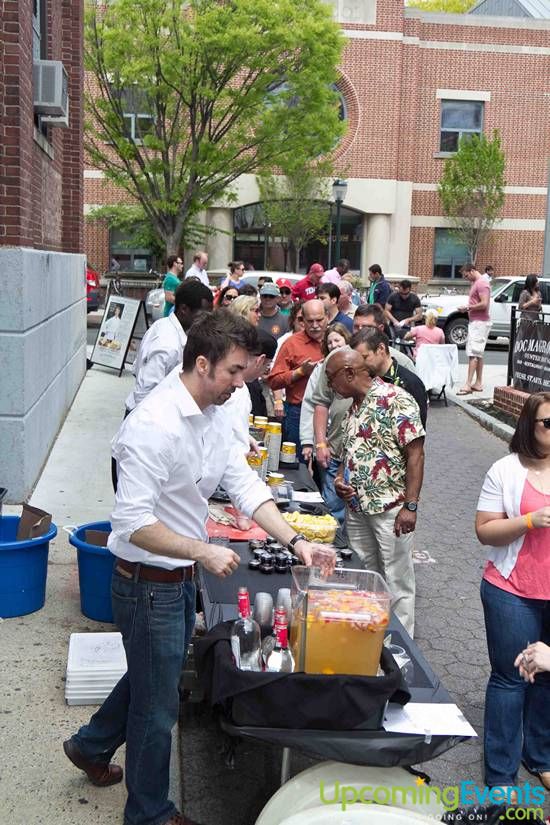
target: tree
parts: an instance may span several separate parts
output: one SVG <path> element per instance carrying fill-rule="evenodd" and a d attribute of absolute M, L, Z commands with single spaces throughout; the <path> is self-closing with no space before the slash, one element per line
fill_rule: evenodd
<path fill-rule="evenodd" d="M 90 160 L 107 178 L 130 195 L 164 245 L 166 254 L 177 253 L 184 233 L 197 214 L 213 203 L 231 203 L 231 186 L 240 175 L 261 172 L 300 158 L 305 162 L 331 150 L 343 129 L 338 117 L 338 99 L 334 88 L 344 38 L 331 16 L 329 7 L 319 0 L 112 0 L 93 0 L 87 12 L 85 34 L 86 100 L 88 117 L 85 144 Z"/>
<path fill-rule="evenodd" d="M 406 2 L 407 7 L 411 7 L 426 11 L 460 14 L 467 13 L 475 4 L 475 0 L 410 0 L 410 2 Z"/>
<path fill-rule="evenodd" d="M 283 250 L 285 272 L 289 263 L 294 270 L 298 272 L 300 253 L 303 247 L 313 240 L 318 240 L 326 234 L 329 216 L 327 203 L 329 196 L 331 165 L 329 161 L 304 166 L 288 168 L 286 176 L 278 176 L 268 174 L 258 177 L 259 190 L 266 222 L 271 237 L 279 240 Z"/>
<path fill-rule="evenodd" d="M 499 133 L 495 129 L 492 140 L 483 135 L 473 135 L 461 138 L 457 152 L 454 156 L 446 160 L 443 175 L 438 188 L 439 194 L 445 215 L 451 219 L 453 233 L 468 249 L 471 262 L 475 263 L 477 252 L 482 242 L 497 220 L 504 205 L 504 185 L 505 156 L 501 148 Z"/>

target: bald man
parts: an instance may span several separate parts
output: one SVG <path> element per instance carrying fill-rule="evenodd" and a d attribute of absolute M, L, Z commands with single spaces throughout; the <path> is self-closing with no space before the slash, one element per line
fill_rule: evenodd
<path fill-rule="evenodd" d="M 377 377 L 372 378 L 362 355 L 348 347 L 343 347 L 334 353 L 326 364 L 326 377 L 333 390 L 345 398 L 352 398 L 352 404 L 343 424 L 343 461 L 335 480 L 335 491 L 346 503 L 346 526 L 351 546 L 357 553 L 365 568 L 382 574 L 395 599 L 393 607 L 397 616 L 412 637 L 414 630 L 415 582 L 412 556 L 418 503 L 423 478 L 424 456 L 424 432 L 418 406 L 410 394 L 399 387 L 386 383 Z"/>
<path fill-rule="evenodd" d="M 300 444 L 299 429 L 301 406 L 308 379 L 317 363 L 323 360 L 321 344 L 328 321 L 323 302 L 317 299 L 312 299 L 303 304 L 302 310 L 304 321 L 304 331 L 293 334 L 281 346 L 268 380 L 270 387 L 273 391 L 282 389 L 286 391 L 284 427 L 284 440 L 296 443 L 298 460 L 304 461 Z"/>

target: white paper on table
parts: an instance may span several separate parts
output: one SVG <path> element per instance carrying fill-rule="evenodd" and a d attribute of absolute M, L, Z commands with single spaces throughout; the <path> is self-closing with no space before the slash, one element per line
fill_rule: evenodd
<path fill-rule="evenodd" d="M 319 504 L 323 503 L 323 499 L 320 493 L 316 492 L 305 492 L 293 491 L 293 495 L 292 497 L 293 501 L 300 503 L 309 504 Z"/>
<path fill-rule="evenodd" d="M 448 735 L 478 737 L 476 733 L 456 704 L 419 703 L 410 702 L 403 707 L 399 705 L 390 703 L 387 708 L 383 724 L 385 730 L 391 732 L 418 734 L 427 736 L 432 735 Z"/>

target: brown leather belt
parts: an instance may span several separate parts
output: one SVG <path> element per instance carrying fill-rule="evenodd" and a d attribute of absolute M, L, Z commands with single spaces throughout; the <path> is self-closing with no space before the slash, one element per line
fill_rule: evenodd
<path fill-rule="evenodd" d="M 194 564 L 176 568 L 172 570 L 128 561 L 124 559 L 118 558 L 115 565 L 115 569 L 122 575 L 127 578 L 131 578 L 135 580 L 148 581 L 160 583 L 166 583 L 192 581 L 194 577 Z"/>

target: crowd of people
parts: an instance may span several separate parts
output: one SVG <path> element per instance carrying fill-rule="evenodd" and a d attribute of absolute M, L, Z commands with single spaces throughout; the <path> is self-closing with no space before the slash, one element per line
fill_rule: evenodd
<path fill-rule="evenodd" d="M 179 677 L 193 628 L 195 608 L 194 563 L 199 561 L 216 576 L 232 575 L 240 559 L 230 548 L 207 543 L 208 499 L 219 484 L 227 491 L 236 507 L 308 564 L 321 549 L 293 531 L 282 518 L 267 487 L 247 463 L 246 455 L 259 449 L 249 432 L 249 414 L 267 416 L 281 421 L 284 440 L 295 443 L 297 456 L 316 478 L 328 511 L 334 515 L 364 568 L 382 574 L 394 596 L 393 610 L 412 637 L 415 619 L 414 538 L 423 479 L 428 412 L 427 393 L 415 370 L 414 356 L 423 345 L 444 343 L 434 313 L 424 313 L 409 280 L 402 280 L 395 292 L 376 263 L 369 268 L 370 286 L 359 300 L 349 274 L 349 261 L 342 260 L 328 272 L 315 262 L 300 281 L 262 279 L 257 288 L 243 281 L 244 262 L 232 262 L 216 296 L 208 285 L 206 252 L 199 252 L 182 282 L 182 257 L 170 257 L 165 284 L 167 311 L 144 335 L 134 367 L 135 387 L 127 398 L 124 420 L 111 445 L 116 496 L 109 547 L 117 558 L 113 578 L 113 611 L 126 648 L 128 672 L 88 723 L 63 744 L 68 758 L 99 786 L 120 782 L 123 770 L 110 762 L 115 750 L 126 741 L 127 822 L 195 825 L 167 799 L 171 729 L 177 718 Z M 507 456 L 488 470 L 479 501 L 475 527 L 481 543 L 490 546 L 481 588 L 491 669 L 487 692 L 484 752 L 487 785 L 509 789 L 515 784 L 520 761 L 550 790 L 550 745 L 545 727 L 550 671 L 550 579 L 545 558 L 550 527 L 550 394 L 538 394 L 526 402 Z M 474 390 L 482 379 L 482 353 L 487 330 L 488 278 L 467 265 L 463 275 L 472 282 L 468 307 L 471 331 L 469 389 Z M 536 283 L 526 286 L 524 312 L 535 312 Z M 409 354 L 403 351 L 402 342 L 411 341 Z"/>

